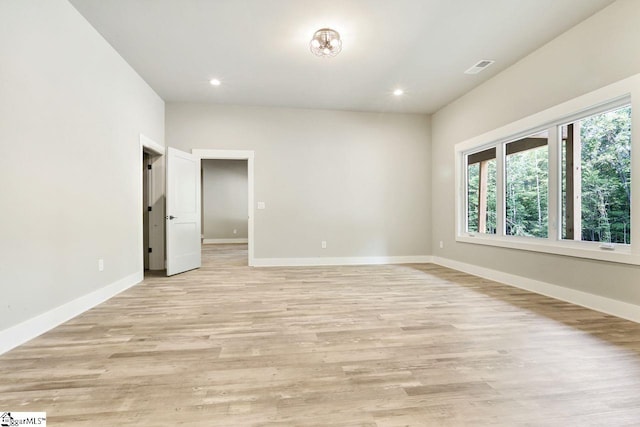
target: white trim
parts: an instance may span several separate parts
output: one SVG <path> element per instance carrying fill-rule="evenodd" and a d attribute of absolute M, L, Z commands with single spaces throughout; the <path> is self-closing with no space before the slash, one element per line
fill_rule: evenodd
<path fill-rule="evenodd" d="M 4 330 L 0 331 L 0 355 L 18 346 L 25 343 L 71 319 L 106 301 L 125 290 L 139 283 L 144 279 L 142 271 L 130 275 L 97 290 L 62 305 L 44 313 Z"/>
<path fill-rule="evenodd" d="M 204 159 L 231 160 L 243 160 L 254 159 L 256 153 L 252 150 L 229 150 L 207 149 L 192 149 L 191 153 L 197 157 Z"/>
<path fill-rule="evenodd" d="M 205 238 L 202 243 L 205 244 L 244 244 L 248 243 L 248 238 L 211 238 L 207 239 Z"/>
<path fill-rule="evenodd" d="M 560 127 L 555 127 L 549 133 L 547 142 L 548 158 L 548 200 L 547 213 L 548 217 L 547 232 L 548 239 L 552 244 L 557 245 L 561 242 L 562 224 L 562 171 L 562 146 L 560 133 L 561 131 Z"/>
<path fill-rule="evenodd" d="M 143 134 L 139 134 L 140 145 L 150 151 L 154 154 L 159 155 L 165 155 L 165 147 L 148 137 Z"/>
<path fill-rule="evenodd" d="M 505 190 L 506 172 L 504 158 L 505 160 L 505 147 L 503 144 L 499 144 L 496 148 L 496 174 L 497 172 L 496 181 L 496 213 L 500 212 L 500 213 L 505 212 L 506 205 Z M 506 228 L 506 218 L 503 214 L 498 215 L 496 214 L 496 234 L 504 235 Z M 466 182 L 467 178 L 465 178 L 465 186 Z"/>
<path fill-rule="evenodd" d="M 532 279 L 470 264 L 435 256 L 432 263 L 442 266 L 508 285 L 591 309 L 625 319 L 640 323 L 640 306 L 585 292 Z"/>
<path fill-rule="evenodd" d="M 386 256 L 364 257 L 329 257 L 315 258 L 311 257 L 307 258 L 256 258 L 253 265 L 259 267 L 282 267 L 305 266 L 335 266 L 358 265 L 404 264 L 420 264 L 433 262 L 431 256 L 424 255 L 422 256 Z"/>
<path fill-rule="evenodd" d="M 511 236 L 502 236 L 490 235 L 479 233 L 465 233 L 464 235 L 458 236 L 454 239 L 458 242 L 499 247 L 560 255 L 611 262 L 634 265 L 640 265 L 640 255 L 632 253 L 628 245 L 615 245 L 604 248 L 601 242 L 586 242 L 565 240 L 563 241 L 555 241 L 548 239 L 531 237 Z"/>
<path fill-rule="evenodd" d="M 256 265 L 254 255 L 254 192 L 254 164 L 255 152 L 252 150 L 227 150 L 205 149 L 192 149 L 192 153 L 197 159 L 232 160 L 247 160 L 248 178 L 248 236 L 247 240 L 248 246 L 248 265 L 252 266 Z"/>

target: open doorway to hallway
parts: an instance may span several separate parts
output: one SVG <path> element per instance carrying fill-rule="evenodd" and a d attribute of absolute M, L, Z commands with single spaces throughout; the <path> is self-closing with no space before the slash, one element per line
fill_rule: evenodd
<path fill-rule="evenodd" d="M 248 210 L 249 206 L 248 193 L 248 159 L 202 159 L 201 163 L 202 219 L 202 245 L 238 245 L 246 250 L 249 234 Z M 245 266 L 249 261 L 245 256 Z M 211 254 L 218 251 L 210 250 Z"/>

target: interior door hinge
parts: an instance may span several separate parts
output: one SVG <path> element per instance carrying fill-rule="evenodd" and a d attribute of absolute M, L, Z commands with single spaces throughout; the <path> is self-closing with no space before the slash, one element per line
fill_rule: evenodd
<path fill-rule="evenodd" d="M 148 211 L 151 212 L 152 211 L 152 207 L 150 206 L 148 206 Z"/>
<path fill-rule="evenodd" d="M 147 167 L 148 170 L 151 170 L 152 169 L 152 165 L 150 164 L 148 164 Z"/>
<path fill-rule="evenodd" d="M 152 248 L 148 248 L 148 253 L 152 253 Z"/>

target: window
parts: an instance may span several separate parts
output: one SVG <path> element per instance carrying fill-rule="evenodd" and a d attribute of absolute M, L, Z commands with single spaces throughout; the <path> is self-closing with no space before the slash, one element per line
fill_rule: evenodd
<path fill-rule="evenodd" d="M 459 230 L 458 240 L 491 245 L 640 264 L 640 239 L 636 234 L 637 245 L 632 245 L 633 198 L 632 193 L 632 111 L 630 97 L 626 95 L 614 101 L 604 102 L 597 107 L 586 108 L 580 113 L 568 114 L 555 120 L 549 115 L 558 108 L 549 110 L 547 125 L 537 126 L 533 131 L 495 139 L 493 143 L 486 144 L 485 135 L 459 144 L 457 149 L 463 169 L 459 176 L 463 181 L 460 207 L 463 211 L 458 210 Z M 521 120 L 530 126 L 532 119 Z M 506 129 L 518 129 L 513 124 Z"/>
<path fill-rule="evenodd" d="M 506 178 L 505 196 L 506 200 L 505 223 L 506 235 L 541 237 L 547 237 L 548 233 L 548 132 L 546 131 L 506 144 L 505 154 Z"/>
<path fill-rule="evenodd" d="M 476 232 L 492 234 L 496 234 L 496 179 L 497 175 L 496 166 L 496 150 L 495 148 L 476 153 L 467 156 L 467 226 L 466 230 L 469 232 Z"/>
<path fill-rule="evenodd" d="M 561 126 L 562 144 L 562 196 L 563 218 L 562 239 L 624 244 L 630 244 L 631 210 L 631 106 L 625 107 L 590 116 Z"/>

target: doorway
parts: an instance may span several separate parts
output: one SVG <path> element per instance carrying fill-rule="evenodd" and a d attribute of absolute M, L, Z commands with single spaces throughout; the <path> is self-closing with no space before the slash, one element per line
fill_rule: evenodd
<path fill-rule="evenodd" d="M 152 249 L 149 242 L 150 226 L 150 211 L 152 205 L 149 197 L 150 193 L 149 188 L 150 182 L 151 166 L 150 159 L 151 155 L 147 152 L 143 152 L 143 161 L 142 165 L 143 173 L 143 201 L 142 205 L 143 227 L 143 267 L 145 272 L 149 270 L 149 250 Z"/>
<path fill-rule="evenodd" d="M 164 184 L 164 159 L 165 147 L 155 142 L 141 133 L 140 138 L 140 182 L 139 204 L 140 220 L 139 249 L 141 268 L 143 272 L 165 269 L 164 216 L 165 207 Z"/>
<path fill-rule="evenodd" d="M 254 246 L 253 242 L 254 230 L 254 152 L 239 150 L 205 150 L 193 149 L 192 154 L 201 160 L 202 238 L 203 244 L 247 244 L 248 265 L 252 266 L 254 262 Z M 218 209 L 213 205 L 216 200 L 225 204 L 226 208 Z M 212 177 L 217 177 L 218 183 L 210 182 Z"/>
<path fill-rule="evenodd" d="M 225 244 L 246 245 L 248 241 L 248 160 L 224 159 L 201 159 L 201 209 L 202 241 L 204 245 L 218 245 Z"/>

